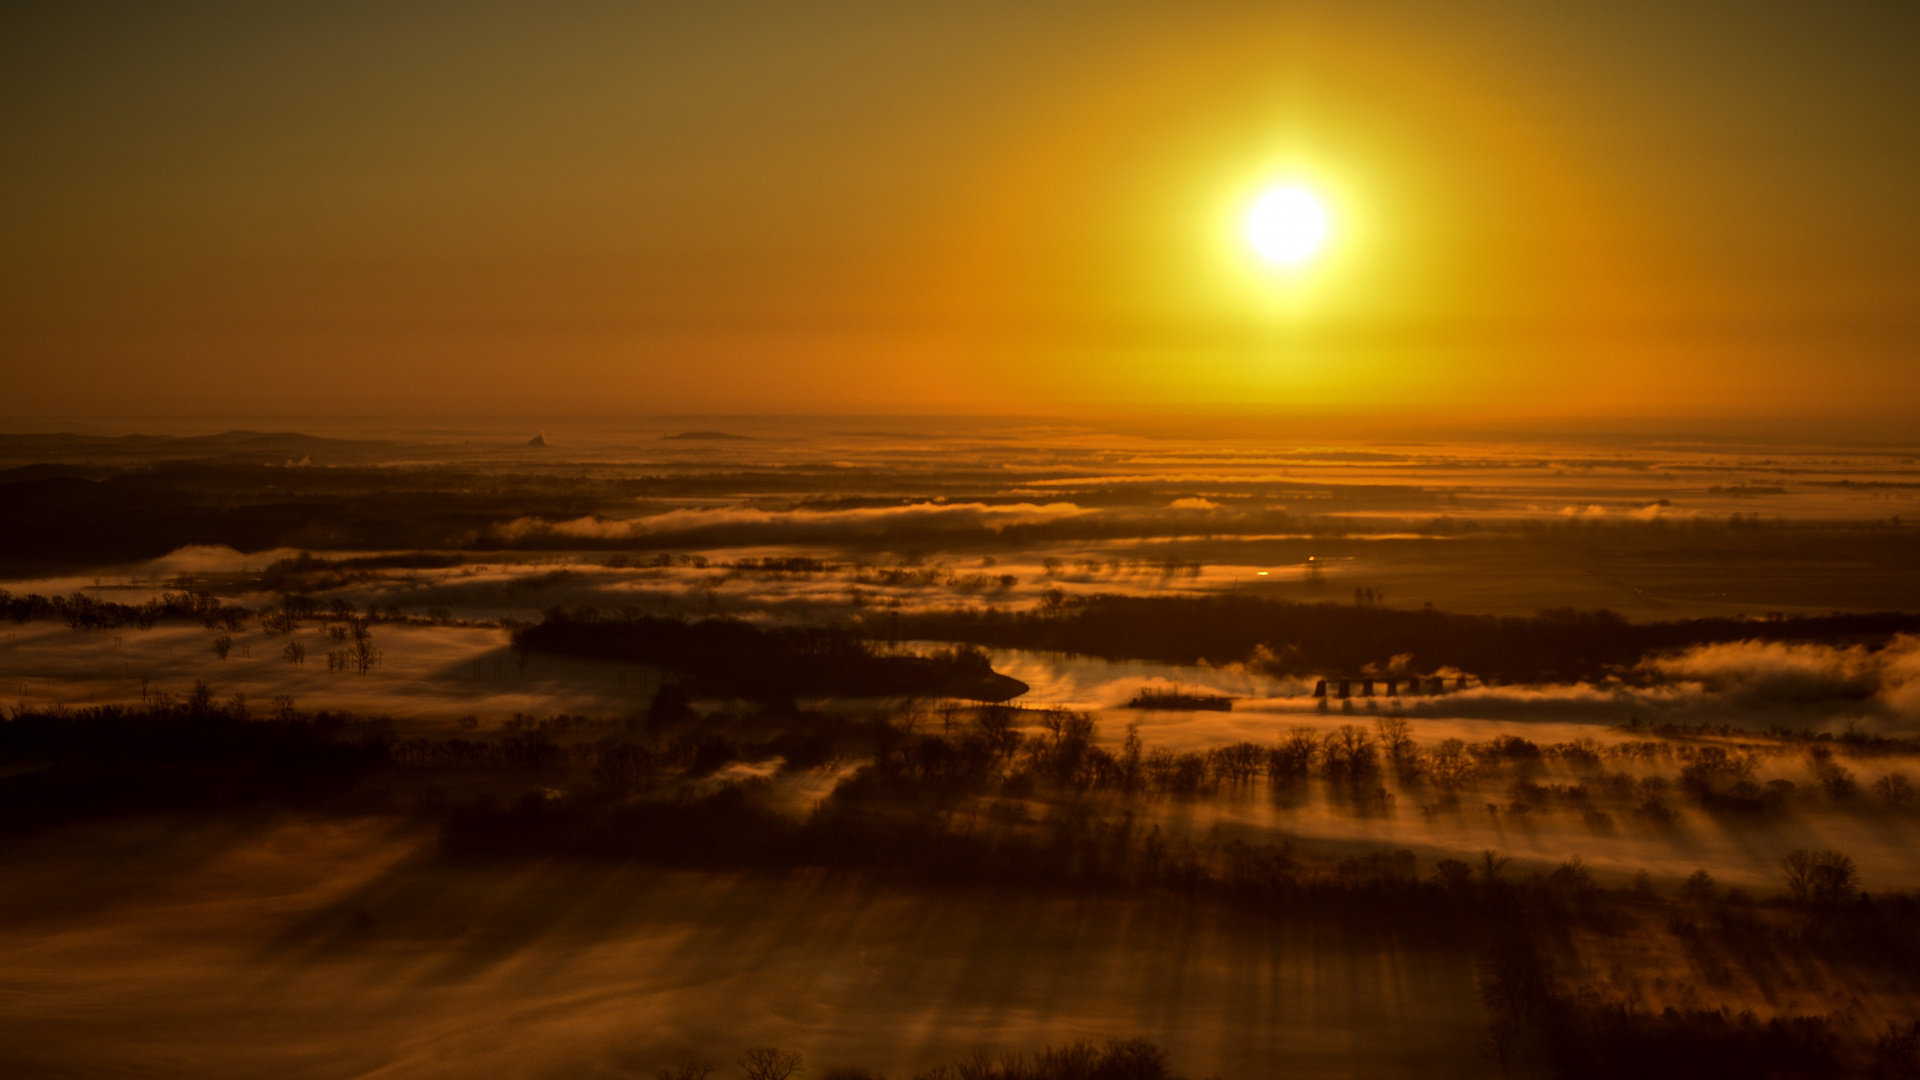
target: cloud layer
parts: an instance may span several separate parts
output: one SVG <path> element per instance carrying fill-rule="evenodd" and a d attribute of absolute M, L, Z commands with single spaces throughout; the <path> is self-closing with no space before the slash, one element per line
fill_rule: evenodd
<path fill-rule="evenodd" d="M 1746 641 L 1700 646 L 1643 661 L 1628 679 L 1600 684 L 1482 687 L 1430 699 L 1408 699 L 1407 707 L 1414 715 L 1616 720 L 1631 717 L 1709 722 L 1802 724 L 1856 719 L 1900 728 L 1920 723 L 1920 638 L 1900 634 L 1882 648 Z"/>

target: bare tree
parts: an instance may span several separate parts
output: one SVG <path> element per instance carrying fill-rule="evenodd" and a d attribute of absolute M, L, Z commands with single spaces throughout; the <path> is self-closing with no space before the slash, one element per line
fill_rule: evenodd
<path fill-rule="evenodd" d="M 1434 870 L 1436 879 L 1442 886 L 1454 890 L 1466 889 L 1471 883 L 1474 868 L 1462 861 L 1448 858 L 1437 861 Z"/>
<path fill-rule="evenodd" d="M 1828 849 L 1813 851 L 1799 849 L 1788 854 L 1781 862 L 1788 888 L 1796 902 L 1805 904 L 1832 905 L 1851 900 L 1858 890 L 1859 878 L 1853 859 L 1839 852 Z"/>
<path fill-rule="evenodd" d="M 1398 765 L 1408 761 L 1413 755 L 1414 743 L 1411 737 L 1409 722 L 1402 717 L 1382 716 L 1375 719 L 1377 734 L 1389 760 Z"/>
<path fill-rule="evenodd" d="M 263 610 L 258 617 L 262 630 L 271 635 L 291 634 L 298 629 L 302 612 L 304 608 L 290 597 L 284 598 L 281 603 Z"/>
<path fill-rule="evenodd" d="M 1509 863 L 1510 859 L 1504 856 L 1500 856 L 1491 850 L 1485 850 L 1482 854 L 1479 868 L 1484 886 L 1492 886 L 1498 879 L 1500 874 Z"/>
<path fill-rule="evenodd" d="M 1308 727 L 1294 727 L 1283 741 L 1269 751 L 1268 769 L 1270 782 L 1296 780 L 1308 773 L 1315 759 L 1321 752 L 1320 741 L 1315 730 Z"/>
<path fill-rule="evenodd" d="M 1704 869 L 1698 869 L 1682 885 L 1682 895 L 1690 900 L 1704 902 L 1714 900 L 1716 893 L 1716 882 Z"/>
<path fill-rule="evenodd" d="M 1025 736 L 1015 725 L 1012 711 L 1004 707 L 992 706 L 981 709 L 976 715 L 974 723 L 980 735 L 985 741 L 996 762 L 1010 759 L 1018 750 Z"/>
<path fill-rule="evenodd" d="M 221 634 L 214 639 L 211 647 L 213 652 L 223 661 L 229 657 L 233 644 L 232 636 L 225 634 Z"/>
<path fill-rule="evenodd" d="M 290 640 L 282 652 L 283 658 L 288 662 L 294 664 L 303 664 L 306 657 L 306 648 L 298 642 Z"/>
<path fill-rule="evenodd" d="M 1119 759 L 1120 782 L 1124 791 L 1131 793 L 1138 790 L 1141 786 L 1143 774 L 1143 744 L 1138 732 L 1137 724 L 1129 723 L 1124 739 L 1122 753 Z"/>
<path fill-rule="evenodd" d="M 1376 765 L 1376 749 L 1373 738 L 1359 725 L 1345 724 L 1326 735 L 1323 750 L 1323 761 L 1327 771 L 1341 773 L 1351 778 L 1372 772 Z"/>
<path fill-rule="evenodd" d="M 352 642 L 346 653 L 354 668 L 362 675 L 366 674 L 381 661 L 382 653 L 372 642 L 370 620 L 363 618 L 353 618 L 348 621 L 348 629 Z"/>
<path fill-rule="evenodd" d="M 1890 807 L 1901 808 L 1912 804 L 1915 799 L 1915 789 L 1908 777 L 1902 773 L 1894 772 L 1883 776 L 1872 785 L 1872 791 Z"/>
<path fill-rule="evenodd" d="M 767 1046 L 750 1048 L 737 1062 L 747 1080 L 788 1080 L 800 1071 L 803 1058 L 797 1053 Z"/>
<path fill-rule="evenodd" d="M 1441 741 L 1433 751 L 1428 766 L 1428 771 L 1434 782 L 1443 787 L 1457 786 L 1470 778 L 1473 772 L 1473 763 L 1467 752 L 1467 746 L 1463 739 L 1450 738 Z"/>

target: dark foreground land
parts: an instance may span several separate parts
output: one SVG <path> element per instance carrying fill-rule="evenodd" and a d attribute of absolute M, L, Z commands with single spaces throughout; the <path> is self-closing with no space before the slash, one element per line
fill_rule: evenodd
<path fill-rule="evenodd" d="M 1664 797 L 1759 817 L 1796 813 L 1793 800 L 1868 798 L 1865 793 L 1781 792 L 1749 783 L 1758 754 L 1811 752 L 1818 761 L 1920 759 L 1920 746 L 1887 739 L 1822 744 L 1784 733 L 1734 751 L 1682 731 L 1619 745 L 1419 744 L 1403 720 L 1179 756 L 1137 743 L 1104 750 L 1088 717 L 987 706 L 929 715 L 828 716 L 783 704 L 706 716 L 664 691 L 649 716 L 615 724 L 564 716 L 495 733 L 401 738 L 388 722 L 277 707 L 265 716 L 206 692 L 139 708 L 16 714 L 0 723 L 0 850 L 20 875 L 10 893 L 10 992 L 40 1001 L 56 981 L 33 957 L 69 935 L 107 934 L 135 900 L 104 895 L 72 858 L 50 859 L 49 843 L 94 845 L 162 828 L 178 836 L 293 819 L 336 859 L 355 860 L 343 832 L 383 854 L 319 900 L 280 909 L 248 979 L 280 967 L 296 986 L 309 962 L 342 978 L 428 963 L 468 981 L 509 961 L 532 964 L 560 939 L 591 949 L 590 910 L 616 940 L 716 916 L 683 913 L 652 926 L 615 902 L 721 888 L 733 916 L 797 949 L 820 947 L 846 912 L 792 909 L 795 896 L 852 912 L 901 903 L 992 935 L 983 914 L 1027 905 L 1066 916 L 1000 973 L 1021 996 L 1076 963 L 1113 964 L 1106 948 L 1158 926 L 1143 969 L 1088 985 L 1113 1036 L 1168 1038 L 1190 1015 L 1162 982 L 1235 942 L 1273 951 L 1263 979 L 1296 962 L 1411 965 L 1361 993 L 1452 1001 L 1450 1017 L 1406 1013 L 1407 1055 L 1432 1055 L 1421 1075 L 1684 1076 L 1907 1076 L 1920 1067 L 1914 972 L 1920 971 L 1920 895 L 1862 891 L 1852 861 L 1836 851 L 1795 852 L 1771 897 L 1721 889 L 1703 872 L 1677 890 L 1642 880 L 1605 886 L 1578 861 L 1526 870 L 1493 853 L 1424 864 L 1408 849 L 1301 847 L 1182 827 L 1182 817 L 1216 799 L 1322 797 L 1364 805 L 1385 782 L 1447 802 L 1502 788 L 1518 802 L 1581 798 L 1589 814 L 1660 814 L 1656 786 L 1609 770 L 1650 757 L 1682 765 Z M 971 1075 L 1160 1077 L 1162 1058 L 1133 1044 L 967 1066 Z M 1251 1069 L 1347 1059 L 1355 1073 L 1401 1073 L 1409 1064 L 1388 1051 L 1342 1059 L 1340 1046 L 1271 1044 L 1245 1054 L 1205 1046 L 1205 1061 Z M 669 1029 L 626 1033 L 620 1069 L 636 1071 L 732 1052 Z M 181 863 L 179 838 L 154 848 L 170 876 L 141 918 L 159 923 L 201 872 Z M 1246 974 L 1196 984 L 1198 1000 L 1245 1009 L 1261 998 Z M 961 1017 L 994 999 L 984 972 L 943 974 Z M 30 1072 L 56 1060 L 30 1029 L 13 1028 L 5 1051 Z M 1079 1020 L 974 1029 L 976 1040 L 1034 1030 L 1061 1044 Z M 1272 1023 L 1296 1031 L 1305 999 L 1277 989 Z M 753 895 L 778 901 L 782 931 L 739 906 Z M 562 879 L 601 899 L 560 902 L 538 882 Z M 1905 819 L 1912 794 L 1879 792 L 1890 827 Z M 858 1066 L 859 1048 L 785 1030 Z M 907 939 L 874 926 L 884 954 L 897 958 Z M 817 991 L 800 983 L 759 992 L 798 1001 Z M 882 1069 L 915 1056 L 881 1040 Z M 828 949 L 838 962 L 869 955 L 852 941 Z M 1582 792 L 1551 780 L 1554 768 L 1585 776 Z M 727 955 L 717 939 L 671 956 Z M 435 837 L 397 857 L 392 837 Z M 1129 1015 L 1153 1024 L 1113 1031 Z"/>

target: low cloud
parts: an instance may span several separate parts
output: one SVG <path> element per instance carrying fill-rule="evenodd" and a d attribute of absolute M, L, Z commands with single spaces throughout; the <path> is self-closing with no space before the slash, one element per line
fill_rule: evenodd
<path fill-rule="evenodd" d="M 1408 699 L 1407 708 L 1416 715 L 1497 717 L 1523 715 L 1542 719 L 1599 720 L 1665 716 L 1690 722 L 1803 722 L 1848 719 L 1876 721 L 1900 728 L 1920 721 L 1920 638 L 1900 635 L 1880 649 L 1756 641 L 1704 645 L 1643 661 L 1627 679 L 1600 683 L 1481 687 L 1428 699 Z"/>
<path fill-rule="evenodd" d="M 227 573 L 261 569 L 275 561 L 298 554 L 292 549 L 279 549 L 246 554 L 224 545 L 191 545 L 179 548 L 166 555 L 143 564 L 139 569 L 141 576 L 166 576 L 178 574 Z"/>
<path fill-rule="evenodd" d="M 1910 681 L 1920 640 L 1902 635 L 1877 652 L 1858 646 L 1843 649 L 1825 645 L 1746 641 L 1695 647 L 1677 655 L 1653 658 L 1642 663 L 1641 669 L 1665 681 L 1698 686 L 1708 692 L 1742 703 L 1814 702 L 1838 699 L 1860 701 L 1870 700 L 1889 690 L 1900 690 Z"/>
<path fill-rule="evenodd" d="M 748 507 L 678 509 L 632 520 L 589 517 L 560 521 L 524 517 L 493 528 L 495 538 L 509 543 L 549 537 L 577 540 L 619 541 L 672 538 L 687 544 L 736 546 L 749 543 L 800 543 L 887 538 L 891 536 L 962 531 L 996 531 L 1010 527 L 1054 522 L 1092 512 L 1072 503 L 959 504 L 925 502 L 893 507 L 874 507 L 837 510 L 766 510 Z"/>

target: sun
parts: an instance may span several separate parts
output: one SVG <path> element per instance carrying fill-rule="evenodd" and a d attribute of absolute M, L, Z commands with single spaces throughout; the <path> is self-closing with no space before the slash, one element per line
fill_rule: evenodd
<path fill-rule="evenodd" d="M 1253 249 L 1267 262 L 1283 266 L 1294 266 L 1305 262 L 1322 248 L 1330 231 L 1331 221 L 1323 205 L 1310 191 L 1298 186 L 1270 188 L 1255 201 L 1246 219 L 1246 236 Z"/>

